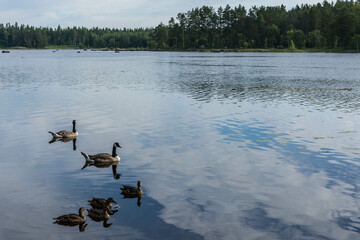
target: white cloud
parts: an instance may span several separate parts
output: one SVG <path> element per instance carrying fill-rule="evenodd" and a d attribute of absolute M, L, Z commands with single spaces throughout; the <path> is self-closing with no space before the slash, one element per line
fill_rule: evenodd
<path fill-rule="evenodd" d="M 59 19 L 59 16 L 54 12 L 51 11 L 49 12 L 44 13 L 43 17 L 46 18 L 55 19 Z"/>

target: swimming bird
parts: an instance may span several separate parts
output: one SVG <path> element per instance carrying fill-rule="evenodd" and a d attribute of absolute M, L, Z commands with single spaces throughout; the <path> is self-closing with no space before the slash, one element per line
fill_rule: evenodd
<path fill-rule="evenodd" d="M 110 214 L 108 213 L 112 213 L 110 209 L 106 206 L 105 206 L 101 209 L 92 209 L 88 210 L 88 217 L 89 217 L 93 220 L 98 222 L 99 221 L 104 221 L 109 219 L 110 218 Z"/>
<path fill-rule="evenodd" d="M 86 222 L 86 217 L 83 213 L 88 211 L 83 208 L 82 206 L 79 210 L 78 214 L 69 214 L 60 216 L 56 218 L 52 218 L 55 220 L 54 224 L 67 225 L 72 226 L 81 224 Z"/>
<path fill-rule="evenodd" d="M 120 194 L 124 195 L 124 197 L 132 198 L 133 197 L 142 197 L 143 193 L 142 189 L 141 188 L 141 183 L 139 180 L 137 183 L 137 187 L 127 186 L 123 185 L 122 189 L 121 187 L 122 193 Z"/>
<path fill-rule="evenodd" d="M 91 206 L 96 209 L 103 209 L 104 207 L 108 207 L 110 210 L 112 207 L 112 203 L 119 204 L 112 198 L 105 199 L 103 198 L 93 198 L 92 200 L 88 200 L 90 206 Z"/>
<path fill-rule="evenodd" d="M 55 133 L 51 131 L 48 132 L 51 134 L 52 134 L 53 138 L 74 138 L 78 137 L 78 132 L 77 132 L 75 127 L 76 123 L 76 120 L 73 120 L 72 122 L 73 126 L 73 130 L 72 131 L 62 130 L 56 133 Z"/>
<path fill-rule="evenodd" d="M 80 153 L 84 156 L 84 157 L 86 161 L 90 162 L 99 163 L 107 163 L 120 162 L 120 158 L 117 154 L 116 151 L 116 147 L 122 148 L 121 147 L 118 142 L 115 142 L 113 145 L 112 154 L 106 153 L 101 153 L 94 155 L 89 155 L 83 152 Z"/>

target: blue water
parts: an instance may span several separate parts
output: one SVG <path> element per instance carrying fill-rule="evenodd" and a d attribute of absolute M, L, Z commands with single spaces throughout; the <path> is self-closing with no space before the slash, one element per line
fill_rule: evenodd
<path fill-rule="evenodd" d="M 358 239 L 360 235 L 359 189 L 360 179 L 360 135 L 360 54 L 246 53 L 212 53 L 112 52 L 61 50 L 12 50 L 10 54 L 0 54 L 0 216 L 0 239 L 147 239 Z M 93 197 L 114 198 L 119 204 L 118 212 L 111 216 L 108 229 L 88 218 L 83 233 L 79 228 L 54 224 L 52 218 L 69 213 L 76 213 L 80 207 L 91 208 L 86 202 Z M 90 166 L 83 168 L 85 161 L 80 151 L 92 154 L 111 151 L 113 142 L 119 142 L 122 147 L 117 151 L 121 159 L 120 165 L 101 168 Z M 73 118 L 77 120 L 78 138 L 74 146 L 72 141 L 48 143 L 52 138 L 48 131 L 71 130 Z M 135 186 L 139 179 L 142 183 L 144 194 L 139 208 L 136 199 L 123 199 L 120 189 L 122 184 Z"/>

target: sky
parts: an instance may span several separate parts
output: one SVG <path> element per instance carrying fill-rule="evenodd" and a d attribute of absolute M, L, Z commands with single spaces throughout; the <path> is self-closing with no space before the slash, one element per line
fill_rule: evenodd
<path fill-rule="evenodd" d="M 290 0 L 286 1 L 282 0 L 244 0 L 240 1 L 232 0 L 205 0 L 168 0 L 166 1 L 154 0 L 68 0 L 57 1 L 51 0 L 0 0 L 0 23 L 9 23 L 28 24 L 33 26 L 54 27 L 81 26 L 90 28 L 95 27 L 123 28 L 152 27 L 157 26 L 160 22 L 167 23 L 171 17 L 175 18 L 178 13 L 187 11 L 193 8 L 205 5 L 214 7 L 225 6 L 229 4 L 232 8 L 240 4 L 244 6 L 248 9 L 255 5 L 258 6 L 279 6 L 283 3 L 289 10 L 297 4 L 315 4 L 323 0 Z"/>

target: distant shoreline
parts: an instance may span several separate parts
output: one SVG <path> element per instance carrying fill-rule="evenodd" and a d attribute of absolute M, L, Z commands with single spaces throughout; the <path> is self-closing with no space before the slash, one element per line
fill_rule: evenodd
<path fill-rule="evenodd" d="M 201 52 L 224 53 L 234 53 L 239 52 L 237 53 L 246 52 L 260 52 L 264 53 L 268 52 L 275 53 L 360 53 L 356 50 L 332 49 L 315 49 L 311 48 L 307 49 L 294 49 L 286 48 L 280 49 L 271 48 L 266 49 L 262 48 L 233 49 L 173 49 L 160 49 L 138 48 L 100 48 L 82 49 L 77 46 L 62 45 L 56 46 L 52 45 L 44 48 L 30 48 L 17 46 L 17 47 L 4 48 L 0 50 L 6 50 L 4 49 L 11 50 L 67 50 L 90 51 L 113 51 L 117 52 L 132 51 L 139 51 L 162 52 Z"/>

